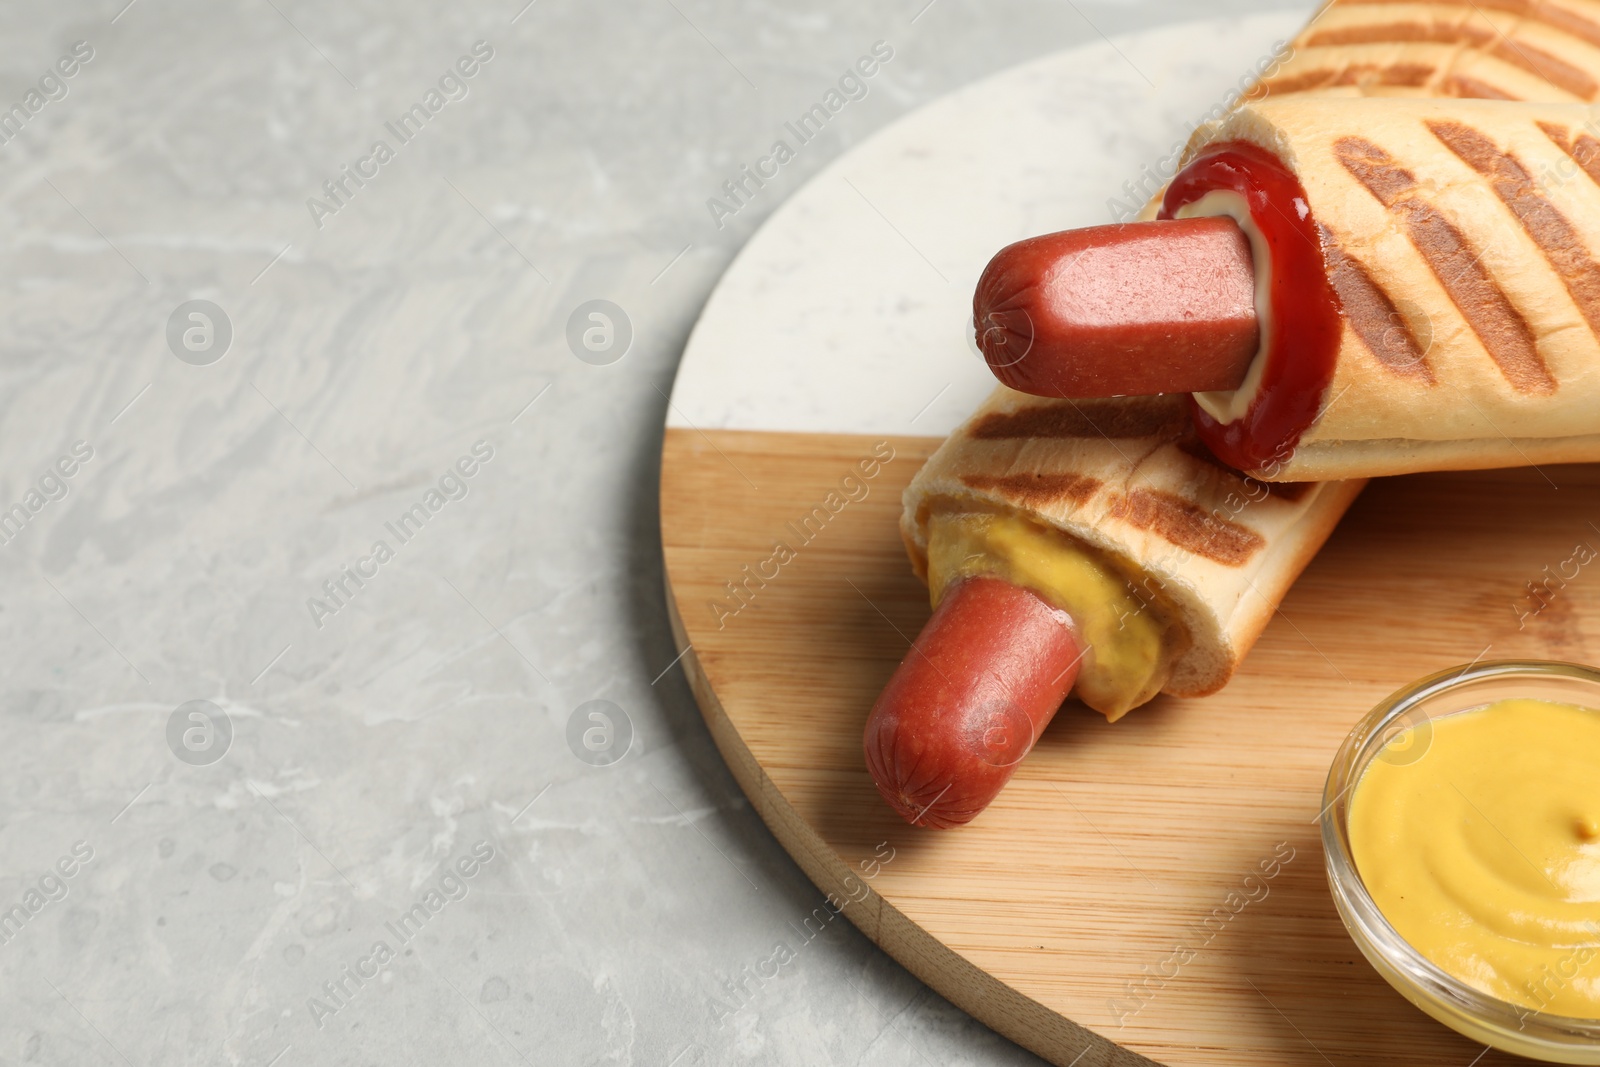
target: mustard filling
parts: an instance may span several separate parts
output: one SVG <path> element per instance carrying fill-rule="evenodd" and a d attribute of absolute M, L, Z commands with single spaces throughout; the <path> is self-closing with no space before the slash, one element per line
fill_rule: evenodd
<path fill-rule="evenodd" d="M 1113 721 L 1154 696 L 1166 682 L 1171 662 L 1169 635 L 1171 614 L 1150 595 L 1141 595 L 1121 573 L 1073 537 L 1017 514 L 952 511 L 931 514 L 928 529 L 929 583 L 933 605 L 937 607 L 946 588 L 958 578 L 994 576 L 1033 591 L 1072 618 L 1084 653 L 1075 691 L 1078 698 Z"/>
<path fill-rule="evenodd" d="M 1437 719 L 1399 734 L 1369 765 L 1352 794 L 1349 821 L 1351 847 L 1361 878 L 1386 920 L 1421 954 L 1471 987 L 1534 1012 L 1600 1020 L 1600 711 L 1543 700 L 1514 699 Z"/>

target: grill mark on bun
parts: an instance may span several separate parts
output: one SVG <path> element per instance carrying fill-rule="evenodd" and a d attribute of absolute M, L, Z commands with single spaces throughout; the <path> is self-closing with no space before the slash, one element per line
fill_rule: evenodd
<path fill-rule="evenodd" d="M 1587 101 L 1593 99 L 1600 84 L 1586 71 L 1548 52 L 1525 43 L 1515 43 L 1503 38 L 1489 52 L 1497 58 L 1532 74 Z"/>
<path fill-rule="evenodd" d="M 1414 63 L 1399 63 L 1381 67 L 1375 64 L 1351 64 L 1342 69 L 1329 84 L 1337 86 L 1358 86 L 1369 81 L 1388 86 L 1421 87 L 1435 74 L 1436 68 L 1430 65 Z"/>
<path fill-rule="evenodd" d="M 1560 278 L 1594 334 L 1600 335 L 1600 266 L 1589 254 L 1580 235 L 1559 208 L 1542 194 L 1531 175 L 1516 157 L 1500 149 L 1493 140 L 1468 125 L 1451 121 L 1428 121 L 1428 128 L 1444 145 L 1489 181 L 1496 193 L 1518 219 L 1526 233 L 1536 243 Z"/>
<path fill-rule="evenodd" d="M 1307 47 L 1340 46 L 1380 43 L 1464 43 L 1481 46 L 1494 40 L 1495 36 L 1491 31 L 1468 26 L 1443 23 L 1425 24 L 1413 21 L 1388 23 L 1364 24 L 1320 30 L 1312 34 L 1305 42 Z"/>
<path fill-rule="evenodd" d="M 1340 139 L 1334 145 L 1335 154 L 1346 170 L 1386 207 L 1393 208 L 1405 195 L 1417 190 L 1416 176 L 1395 162 L 1382 148 L 1360 137 L 1348 136 Z"/>
<path fill-rule="evenodd" d="M 1070 473 L 1056 473 L 1027 472 L 1009 475 L 963 474 L 960 480 L 974 490 L 996 492 L 1011 502 L 1022 506 L 1042 509 L 1065 501 L 1075 505 L 1082 505 L 1102 487 L 1103 483 L 1096 478 Z"/>
<path fill-rule="evenodd" d="M 1269 79 L 1258 84 L 1265 95 L 1283 95 L 1316 90 L 1329 84 L 1337 77 L 1339 72 L 1333 69 L 1318 69 L 1293 75 Z"/>
<path fill-rule="evenodd" d="M 1551 84 L 1586 100 L 1592 99 L 1600 86 L 1588 72 L 1544 50 L 1524 42 L 1513 42 L 1492 30 L 1462 24 L 1403 22 L 1356 25 L 1322 30 L 1313 34 L 1305 43 L 1310 47 L 1397 43 L 1433 43 L 1469 46 L 1534 75 Z"/>
<path fill-rule="evenodd" d="M 1394 161 L 1382 148 L 1361 137 L 1341 137 L 1334 145 L 1335 156 L 1349 173 L 1405 224 L 1411 242 L 1431 269 L 1510 385 L 1523 392 L 1550 393 L 1556 385 L 1537 350 L 1532 329 L 1495 282 L 1458 229 L 1422 197 L 1414 175 Z"/>
<path fill-rule="evenodd" d="M 1554 28 L 1577 38 L 1595 47 L 1600 47 L 1600 24 L 1567 9 L 1548 3 L 1538 3 L 1527 5 L 1536 12 L 1538 20 Z"/>
<path fill-rule="evenodd" d="M 1022 408 L 1011 412 L 991 412 L 976 422 L 969 431 L 971 438 L 987 440 L 1099 438 L 1122 439 L 1171 436 L 1185 425 L 1185 415 L 1180 398 L 1149 397 L 1140 402 L 1124 400 L 1114 404 L 1098 404 L 1091 402 L 1062 402 Z"/>
<path fill-rule="evenodd" d="M 1395 63 L 1377 70 L 1379 83 L 1388 86 L 1423 87 L 1436 72 L 1436 68 L 1431 65 L 1416 63 Z"/>
<path fill-rule="evenodd" d="M 1519 16 L 1532 22 L 1539 23 L 1600 48 L 1600 24 L 1570 10 L 1544 0 L 1429 0 L 1435 4 L 1442 6 L 1472 7 L 1476 10 L 1496 10 Z M 1411 5 L 1417 0 L 1344 0 L 1339 6 L 1348 7 L 1364 6 Z"/>
<path fill-rule="evenodd" d="M 1581 133 L 1574 143 L 1569 129 L 1555 124 L 1540 121 L 1537 125 L 1547 137 L 1579 165 L 1596 184 L 1600 186 L 1600 141 L 1587 133 Z"/>
<path fill-rule="evenodd" d="M 1345 252 L 1331 231 L 1319 225 L 1331 283 L 1341 302 L 1346 319 L 1367 348 L 1385 369 L 1401 375 L 1420 379 L 1430 385 L 1434 384 L 1435 376 L 1424 351 L 1407 322 L 1387 293 L 1375 282 L 1363 264 Z"/>
<path fill-rule="evenodd" d="M 1521 98 L 1478 79 L 1462 75 L 1452 75 L 1443 86 L 1446 94 L 1460 98 L 1517 101 Z"/>
<path fill-rule="evenodd" d="M 1266 541 L 1262 536 L 1249 528 L 1221 517 L 1179 496 L 1163 491 L 1141 488 L 1117 496 L 1110 505 L 1110 514 L 1134 526 L 1157 534 L 1179 548 L 1221 564 L 1234 567 L 1242 566 L 1266 546 Z"/>
<path fill-rule="evenodd" d="M 1417 63 L 1397 63 L 1386 66 L 1374 64 L 1350 64 L 1339 68 L 1327 67 L 1268 80 L 1260 83 L 1263 95 L 1284 95 L 1315 90 L 1332 86 L 1357 86 L 1371 81 L 1385 86 L 1424 87 L 1437 72 L 1433 65 Z"/>

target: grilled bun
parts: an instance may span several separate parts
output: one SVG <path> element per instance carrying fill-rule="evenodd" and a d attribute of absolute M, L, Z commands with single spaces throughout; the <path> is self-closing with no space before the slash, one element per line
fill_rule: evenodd
<path fill-rule="evenodd" d="M 1390 0 L 1335 0 L 1294 41 L 1291 55 L 1259 87 L 1259 95 L 1278 96 L 1311 91 L 1344 95 L 1448 97 L 1551 102 L 1588 102 L 1600 98 L 1600 0 L 1451 0 L 1431 4 Z"/>
<path fill-rule="evenodd" d="M 1343 306 L 1343 338 L 1322 411 L 1285 461 L 1258 476 L 1293 481 L 1381 475 L 1432 469 L 1503 467 L 1600 459 L 1600 147 L 1598 123 L 1584 106 L 1483 101 L 1359 100 L 1305 95 L 1264 100 L 1237 110 L 1197 138 L 1191 152 L 1213 142 L 1249 141 L 1273 153 L 1299 178 L 1321 235 L 1328 273 Z M 1294 358 L 1285 351 L 1264 358 Z"/>
<path fill-rule="evenodd" d="M 1110 560 L 1157 610 L 1171 611 L 1189 638 L 1162 692 L 1181 696 L 1199 696 L 1222 688 L 1272 616 L 1291 584 L 1321 546 L 1365 482 L 1283 485 L 1249 479 L 1215 459 L 1196 439 L 1184 397 L 1176 395 L 1102 400 L 1056 400 L 1033 397 L 1001 387 L 938 449 L 905 490 L 901 529 L 917 575 L 927 580 L 929 516 L 939 509 L 1020 512 L 1071 536 Z"/>

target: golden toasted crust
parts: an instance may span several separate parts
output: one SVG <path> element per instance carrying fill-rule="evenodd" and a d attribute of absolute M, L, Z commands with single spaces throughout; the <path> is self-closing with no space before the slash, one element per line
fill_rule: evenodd
<path fill-rule="evenodd" d="M 1401 0 L 1335 0 L 1294 40 L 1291 54 L 1258 88 L 1258 96 L 1281 96 L 1301 92 L 1467 98 L 1553 102 L 1587 102 L 1600 98 L 1600 3 L 1595 0 L 1445 0 L 1426 4 Z"/>
<path fill-rule="evenodd" d="M 1091 401 L 1047 400 L 1001 388 L 934 454 L 905 491 L 902 533 L 918 574 L 926 578 L 928 518 L 939 507 L 1021 511 L 1072 536 L 1113 559 L 1125 572 L 1149 581 L 1175 609 L 1191 640 L 1164 690 L 1177 695 L 1200 695 L 1221 688 L 1271 617 L 1289 585 L 1315 553 L 1363 484 L 1272 485 L 1246 477 L 1215 459 L 1194 436 L 1184 398 L 1173 396 Z"/>

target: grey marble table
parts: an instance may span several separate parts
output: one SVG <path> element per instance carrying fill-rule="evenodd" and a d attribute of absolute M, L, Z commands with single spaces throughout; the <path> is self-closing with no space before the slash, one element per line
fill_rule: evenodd
<path fill-rule="evenodd" d="M 695 314 L 733 255 L 775 205 L 846 148 L 938 94 L 1042 53 L 1168 21 L 1286 6 L 1258 1 L 965 0 L 780 4 L 699 0 L 386 2 L 107 0 L 78 4 L 9 2 L 0 90 L 0 207 L 5 227 L 0 374 L 0 689 L 0 1064 L 925 1064 L 1038 1062 L 930 992 L 845 923 L 835 923 L 769 977 L 756 973 L 821 897 L 765 830 L 719 760 L 684 681 L 665 619 L 655 488 L 666 393 Z M 714 217 L 706 202 L 879 39 L 896 55 L 809 148 L 731 216 Z M 577 359 L 567 337 L 573 311 L 594 298 L 621 306 L 634 336 L 621 360 Z"/>

